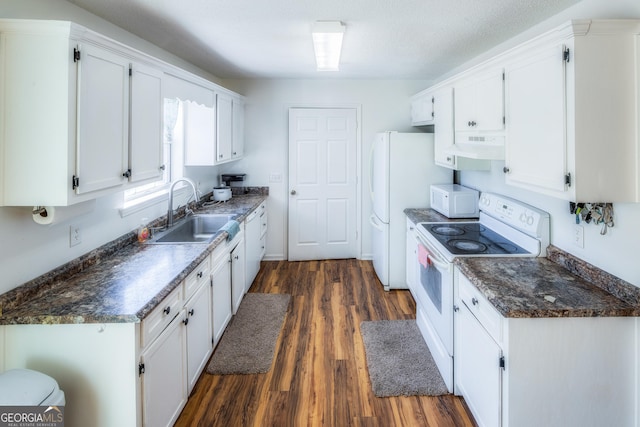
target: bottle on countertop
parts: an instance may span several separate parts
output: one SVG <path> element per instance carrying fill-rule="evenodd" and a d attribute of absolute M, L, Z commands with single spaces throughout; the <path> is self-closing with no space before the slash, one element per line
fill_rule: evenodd
<path fill-rule="evenodd" d="M 142 218 L 140 226 L 138 228 L 138 242 L 142 243 L 146 242 L 149 238 L 150 237 L 150 233 L 149 229 L 147 225 L 148 219 L 146 218 Z"/>

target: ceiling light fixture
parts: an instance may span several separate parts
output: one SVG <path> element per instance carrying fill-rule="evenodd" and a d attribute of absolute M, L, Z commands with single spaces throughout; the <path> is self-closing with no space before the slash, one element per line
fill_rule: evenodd
<path fill-rule="evenodd" d="M 342 44 L 343 35 L 346 27 L 339 21 L 316 21 L 313 27 L 312 34 L 317 67 L 317 71 L 338 71 Z"/>

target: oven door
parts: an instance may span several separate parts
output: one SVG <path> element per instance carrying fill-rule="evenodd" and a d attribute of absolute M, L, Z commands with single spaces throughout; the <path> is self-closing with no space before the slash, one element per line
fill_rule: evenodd
<path fill-rule="evenodd" d="M 453 265 L 444 258 L 422 235 L 418 234 L 418 268 L 416 292 L 417 296 L 417 303 L 426 316 L 429 323 L 449 355 L 453 355 Z"/>

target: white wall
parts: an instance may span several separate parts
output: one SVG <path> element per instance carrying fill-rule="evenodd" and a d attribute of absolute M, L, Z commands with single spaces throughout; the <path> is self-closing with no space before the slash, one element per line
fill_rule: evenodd
<path fill-rule="evenodd" d="M 368 220 L 371 209 L 368 191 L 368 160 L 371 143 L 376 132 L 390 130 L 417 132 L 421 131 L 410 126 L 409 97 L 429 85 L 427 81 L 346 80 L 329 79 L 325 80 L 248 80 L 225 81 L 225 86 L 244 94 L 247 98 L 245 121 L 246 158 L 239 164 L 229 166 L 228 171 L 247 173 L 247 185 L 269 185 L 269 228 L 267 246 L 267 259 L 286 259 L 287 255 L 288 161 L 288 107 L 360 106 L 363 120 L 359 125 L 362 143 L 361 158 L 362 168 L 359 180 L 362 186 L 361 249 L 363 257 L 371 257 L 371 239 Z M 281 174 L 282 182 L 269 182 L 270 174 Z"/>

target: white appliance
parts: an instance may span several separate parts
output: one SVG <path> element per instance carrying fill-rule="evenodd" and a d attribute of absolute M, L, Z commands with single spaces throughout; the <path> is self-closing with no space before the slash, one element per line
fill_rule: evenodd
<path fill-rule="evenodd" d="M 430 198 L 431 208 L 444 215 L 449 218 L 477 218 L 479 214 L 478 202 L 479 196 L 479 191 L 456 184 L 432 184 L 430 187 Z"/>
<path fill-rule="evenodd" d="M 418 279 L 411 290 L 416 302 L 416 321 L 445 382 L 449 391 L 453 391 L 454 378 L 453 366 L 454 350 L 453 343 L 454 285 L 453 262 L 456 257 L 474 256 L 489 257 L 505 257 L 520 256 L 525 257 L 546 256 L 546 249 L 549 244 L 549 214 L 521 202 L 494 193 L 482 193 L 479 200 L 480 218 L 476 221 L 454 221 L 429 223 L 425 222 L 416 224 L 418 243 L 418 257 L 415 268 Z"/>
<path fill-rule="evenodd" d="M 407 288 L 405 277 L 406 272 L 405 261 L 405 217 L 404 208 L 429 207 L 428 187 L 434 183 L 451 183 L 453 178 L 451 170 L 434 165 L 433 134 L 385 132 L 377 134 L 373 143 L 370 158 L 370 191 L 372 203 L 372 213 L 370 217 L 372 228 L 372 248 L 374 269 L 385 290 Z"/>

